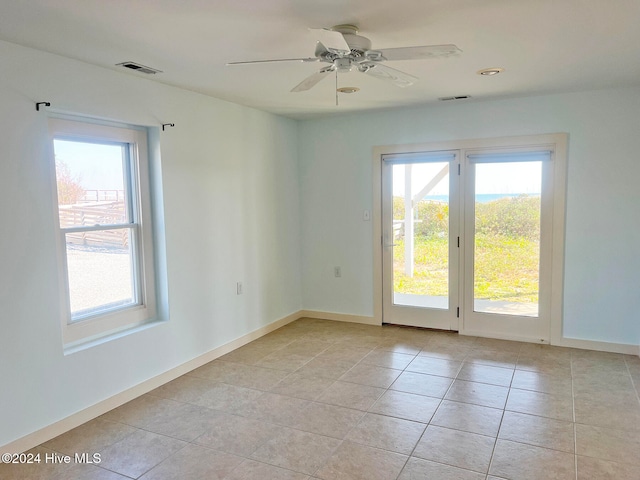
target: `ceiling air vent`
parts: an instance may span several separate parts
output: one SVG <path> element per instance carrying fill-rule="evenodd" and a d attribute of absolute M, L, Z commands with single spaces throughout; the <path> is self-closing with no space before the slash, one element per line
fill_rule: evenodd
<path fill-rule="evenodd" d="M 151 74 L 162 73 L 161 71 L 156 69 L 132 62 L 123 62 L 115 65 L 119 66 L 136 71 L 147 74 Z"/>
<path fill-rule="evenodd" d="M 437 100 L 444 101 L 462 100 L 471 98 L 471 96 L 469 95 L 460 95 L 462 96 L 457 96 L 441 97 Z"/>

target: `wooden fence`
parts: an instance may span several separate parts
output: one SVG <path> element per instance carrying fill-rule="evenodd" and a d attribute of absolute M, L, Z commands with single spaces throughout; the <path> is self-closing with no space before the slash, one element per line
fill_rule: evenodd
<path fill-rule="evenodd" d="M 124 200 L 116 200 L 114 201 L 105 201 L 59 206 L 59 213 L 60 225 L 61 229 L 85 226 L 110 225 L 126 223 L 126 216 Z M 66 233 L 66 239 L 67 243 L 82 245 L 113 247 L 127 247 L 129 243 L 129 228 Z"/>

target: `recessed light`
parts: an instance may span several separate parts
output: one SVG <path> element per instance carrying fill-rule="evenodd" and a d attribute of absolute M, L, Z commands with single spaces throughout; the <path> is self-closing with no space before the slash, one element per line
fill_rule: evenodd
<path fill-rule="evenodd" d="M 485 68 L 487 69 L 482 69 L 477 72 L 477 74 L 484 76 L 490 76 L 498 74 L 504 71 L 504 69 L 502 68 Z"/>
<path fill-rule="evenodd" d="M 337 92 L 341 93 L 345 93 L 349 94 L 357 92 L 361 89 L 357 87 L 339 87 L 341 88 L 337 88 Z"/>

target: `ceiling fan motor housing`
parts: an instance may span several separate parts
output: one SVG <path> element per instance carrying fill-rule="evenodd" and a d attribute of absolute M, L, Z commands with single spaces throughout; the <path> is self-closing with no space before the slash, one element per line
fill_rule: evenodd
<path fill-rule="evenodd" d="M 353 63 L 352 59 L 348 58 L 338 58 L 334 60 L 334 65 L 336 68 L 338 72 L 348 72 L 352 70 Z"/>
<path fill-rule="evenodd" d="M 347 33 L 349 34 L 343 34 L 344 38 L 351 50 L 351 55 L 357 58 L 364 57 L 365 52 L 369 51 L 371 48 L 371 42 L 368 38 L 353 34 Z"/>

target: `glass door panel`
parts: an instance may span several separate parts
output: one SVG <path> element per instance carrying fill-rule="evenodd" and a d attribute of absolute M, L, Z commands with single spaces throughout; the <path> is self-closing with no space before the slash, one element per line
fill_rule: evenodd
<path fill-rule="evenodd" d="M 448 310 L 449 286 L 449 162 L 435 162 L 433 163 L 403 164 L 393 164 L 393 304 L 400 305 Z"/>
<path fill-rule="evenodd" d="M 474 232 L 473 311 L 483 313 L 537 317 L 539 310 L 539 278 L 540 256 L 542 161 L 537 161 L 515 162 L 480 163 L 475 165 Z"/>

